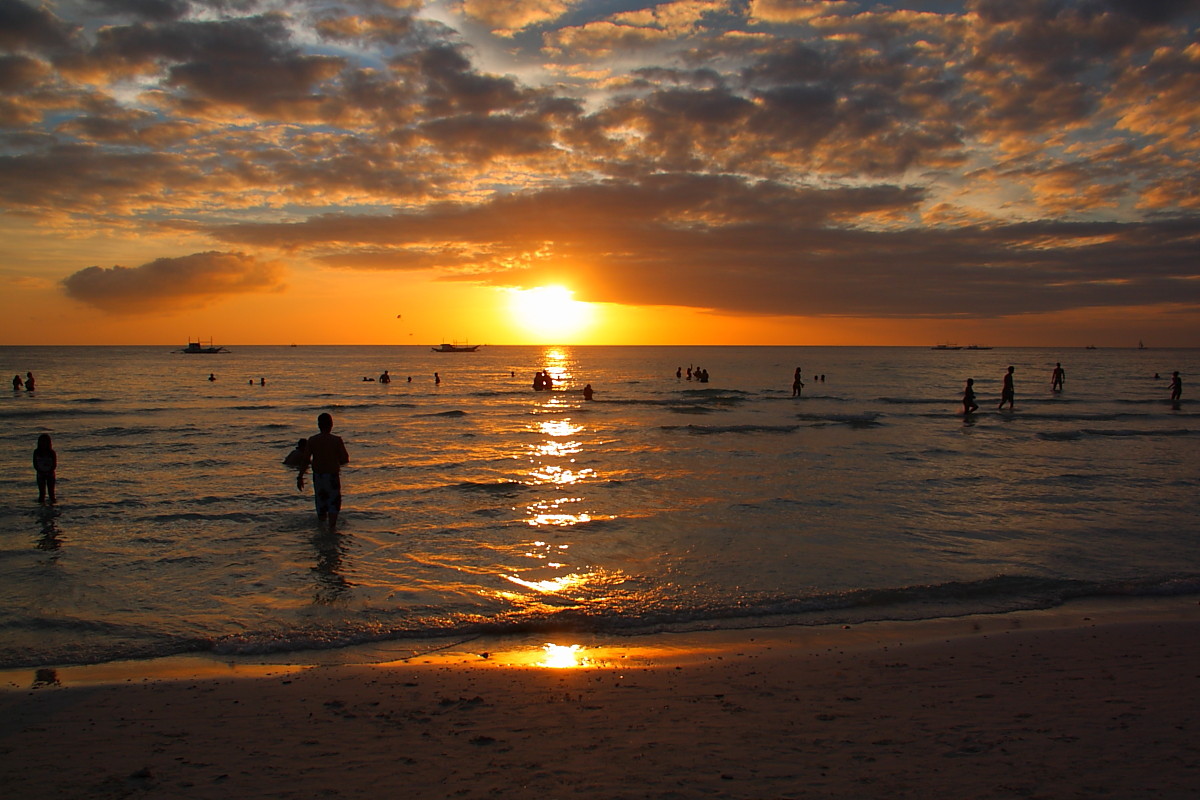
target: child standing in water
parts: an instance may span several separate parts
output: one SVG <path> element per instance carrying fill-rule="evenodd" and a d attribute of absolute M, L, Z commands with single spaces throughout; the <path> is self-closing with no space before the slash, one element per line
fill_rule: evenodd
<path fill-rule="evenodd" d="M 57 503 L 55 494 L 57 458 L 51 442 L 51 437 L 47 434 L 41 434 L 38 438 L 37 446 L 33 453 L 32 462 L 35 470 L 39 494 L 38 503 L 45 503 L 48 494 L 50 504 Z"/>

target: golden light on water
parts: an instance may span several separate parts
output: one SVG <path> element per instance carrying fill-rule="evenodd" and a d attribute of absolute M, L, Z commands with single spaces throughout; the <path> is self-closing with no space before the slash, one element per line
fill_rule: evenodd
<path fill-rule="evenodd" d="M 548 594 L 558 593 L 584 585 L 588 582 L 589 576 L 581 574 L 573 573 L 556 578 L 533 581 L 526 580 L 513 575 L 503 575 L 503 577 L 511 582 L 538 592 Z"/>
<path fill-rule="evenodd" d="M 580 645 L 560 645 L 547 643 L 543 646 L 544 656 L 543 661 L 537 662 L 537 666 L 556 669 L 566 669 L 586 666 L 586 662 L 581 653 L 582 649 Z"/>

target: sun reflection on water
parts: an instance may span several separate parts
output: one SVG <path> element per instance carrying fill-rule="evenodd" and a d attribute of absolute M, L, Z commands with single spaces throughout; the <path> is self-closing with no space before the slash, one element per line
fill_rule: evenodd
<path fill-rule="evenodd" d="M 542 661 L 537 662 L 536 666 L 557 669 L 565 669 L 582 667 L 587 665 L 587 661 L 582 655 L 580 645 L 559 645 L 547 642 L 543 647 L 545 655 Z"/>
<path fill-rule="evenodd" d="M 576 588 L 584 585 L 588 582 L 590 575 L 573 573 L 556 578 L 533 581 L 526 580 L 513 575 L 506 575 L 502 576 L 509 581 L 541 593 L 552 594 L 560 593 L 572 588 Z"/>

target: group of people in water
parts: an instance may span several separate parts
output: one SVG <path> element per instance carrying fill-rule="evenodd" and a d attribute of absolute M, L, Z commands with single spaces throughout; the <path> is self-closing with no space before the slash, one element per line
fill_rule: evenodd
<path fill-rule="evenodd" d="M 709 383 L 709 373 L 707 369 L 694 367 L 689 365 L 686 372 L 686 379 L 690 381 L 695 380 L 702 383 Z M 676 378 L 681 380 L 684 376 L 684 372 L 682 367 L 678 367 L 676 373 Z"/>
<path fill-rule="evenodd" d="M 1016 367 L 1009 365 L 1003 378 L 1000 401 L 996 410 L 1002 410 L 1006 403 L 1010 411 L 1014 410 L 1015 398 L 1014 373 Z M 963 410 L 964 415 L 968 415 L 979 409 L 974 388 L 974 378 L 967 378 L 962 398 Z M 1065 370 L 1060 362 L 1057 362 L 1051 376 L 1051 391 L 1055 393 L 1063 392 L 1065 384 Z M 1179 372 L 1174 370 L 1170 385 L 1170 399 L 1177 409 L 1182 393 L 1182 380 Z M 1159 374 L 1155 373 L 1155 380 L 1159 379 Z M 797 381 L 799 378 L 799 370 L 797 370 Z"/>
<path fill-rule="evenodd" d="M 14 375 L 12 382 L 14 392 L 23 390 L 31 392 L 35 390 L 35 380 L 32 372 L 27 372 L 24 379 L 18 374 Z"/>

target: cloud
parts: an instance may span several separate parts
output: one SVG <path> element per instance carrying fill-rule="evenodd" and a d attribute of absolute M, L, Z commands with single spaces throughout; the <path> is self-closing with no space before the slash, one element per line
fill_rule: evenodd
<path fill-rule="evenodd" d="M 886 185 L 856 189 L 800 189 L 772 183 L 749 184 L 737 178 L 674 175 L 633 183 L 614 183 L 509 196 L 478 205 L 446 204 L 421 212 L 379 217 L 340 215 L 284 225 L 235 225 L 214 232 L 218 237 L 255 246 L 305 249 L 338 247 L 342 254 L 328 260 L 341 266 L 375 269 L 440 268 L 453 271 L 454 279 L 504 286 L 533 286 L 562 278 L 562 263 L 568 263 L 578 299 L 654 305 L 680 305 L 762 315 L 923 317 L 997 316 L 1100 306 L 1134 306 L 1196 299 L 1195 243 L 1200 237 L 1200 219 L 1131 224 L 1050 222 L 1004 225 L 961 219 L 959 227 L 878 229 L 843 223 L 882 214 L 905 216 L 924 201 L 922 190 Z"/>
<path fill-rule="evenodd" d="M 574 4 L 568 0 L 463 0 L 462 7 L 463 12 L 467 17 L 479 20 L 485 25 L 498 32 L 505 32 L 517 30 L 556 19 L 564 14 Z"/>
<path fill-rule="evenodd" d="M 62 21 L 47 9 L 33 6 L 17 0 L 0 0 L 0 46 L 14 50 L 51 51 L 68 45 L 72 41 L 73 33 L 72 26 Z"/>
<path fill-rule="evenodd" d="M 283 269 L 280 264 L 240 253 L 205 252 L 174 258 L 160 258 L 137 267 L 114 266 L 109 268 L 91 266 L 69 276 L 61 283 L 68 296 L 105 311 L 117 314 L 147 314 L 173 310 L 181 307 L 203 305 L 224 297 L 248 293 L 281 290 Z"/>

